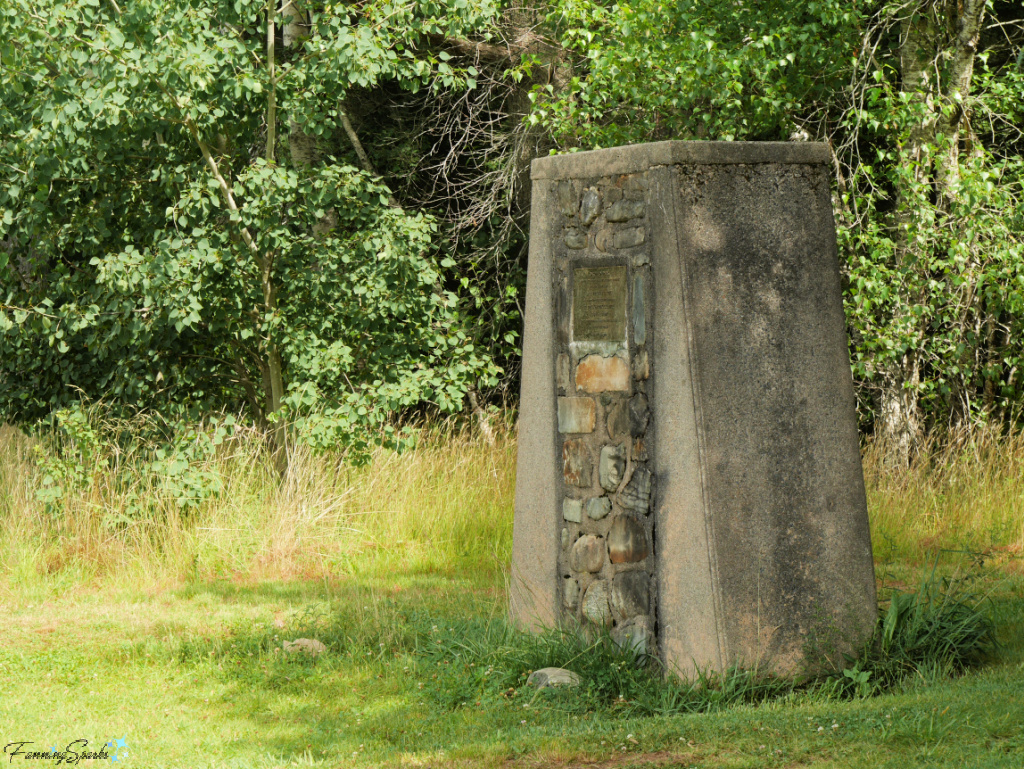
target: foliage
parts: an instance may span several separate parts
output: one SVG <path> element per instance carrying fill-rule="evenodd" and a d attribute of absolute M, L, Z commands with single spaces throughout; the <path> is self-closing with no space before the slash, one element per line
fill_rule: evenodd
<path fill-rule="evenodd" d="M 365 448 L 369 435 L 401 446 L 394 415 L 417 410 L 456 411 L 472 388 L 514 388 L 524 254 L 527 165 L 532 154 L 661 139 L 821 140 L 830 145 L 853 362 L 864 429 L 901 437 L 907 451 L 924 429 L 987 422 L 1005 426 L 1020 421 L 1024 277 L 1021 273 L 1024 70 L 1024 18 L 1019 1 L 936 3 L 773 0 L 765 3 L 558 0 L 541 8 L 519 8 L 489 0 L 294 6 L 221 0 L 117 3 L 92 0 L 36 5 L 16 0 L 0 11 L 0 403 L 0 416 L 28 424 L 85 396 L 125 407 L 157 408 L 170 419 L 240 411 L 262 428 L 301 421 L 303 434 L 320 447 L 342 442 Z M 374 141 L 363 154 L 353 123 Z"/>
<path fill-rule="evenodd" d="M 155 408 L 169 418 L 243 409 L 257 422 L 316 418 L 317 427 L 305 432 L 321 446 L 349 440 L 361 445 L 398 411 L 426 403 L 442 411 L 459 410 L 467 388 L 493 382 L 498 370 L 466 334 L 467 320 L 447 285 L 453 262 L 439 254 L 437 225 L 429 216 L 392 206 L 390 191 L 371 175 L 331 156 L 311 165 L 276 157 L 267 130 L 282 121 L 292 145 L 305 136 L 326 143 L 339 124 L 339 104 L 350 87 L 394 83 L 403 89 L 468 88 L 467 72 L 451 65 L 447 54 L 419 46 L 424 35 L 460 31 L 493 13 L 488 4 L 389 4 L 317 8 L 308 38 L 269 67 L 263 31 L 267 21 L 263 2 L 133 2 L 124 8 L 91 0 L 33 5 L 18 1 L 0 10 L 0 174 L 0 282 L 0 415 L 11 421 L 34 421 L 81 398 L 103 397 L 111 406 Z"/>
<path fill-rule="evenodd" d="M 497 425 L 494 446 L 453 423 L 411 426 L 409 444 L 402 453 L 378 445 L 364 458 L 361 451 L 313 450 L 300 425 L 284 482 L 275 471 L 265 434 L 227 414 L 192 424 L 167 422 L 154 415 L 115 418 L 99 404 L 62 411 L 31 438 L 5 426 L 0 431 L 0 562 L 8 569 L 43 574 L 67 569 L 109 578 L 131 568 L 173 579 L 185 574 L 260 573 L 265 577 L 296 572 L 358 575 L 367 569 L 388 573 L 399 567 L 428 572 L 471 567 L 498 573 L 511 550 L 515 442 L 507 425 Z"/>
<path fill-rule="evenodd" d="M 59 525 L 80 514 L 75 502 L 82 497 L 90 497 L 105 486 L 111 486 L 121 498 L 121 504 L 104 509 L 100 524 L 108 533 L 146 521 L 160 520 L 168 507 L 183 515 L 194 513 L 217 499 L 224 488 L 223 475 L 215 469 L 215 453 L 234 433 L 236 421 L 232 415 L 210 419 L 201 424 L 163 423 L 158 418 L 126 420 L 111 419 L 101 403 L 86 407 L 82 403 L 54 411 L 43 425 L 37 427 L 37 442 L 32 445 L 32 455 L 39 475 L 33 496 L 43 507 L 42 514 Z"/>
<path fill-rule="evenodd" d="M 843 84 L 862 17 L 854 5 L 833 1 L 802 3 L 783 0 L 755 4 L 679 2 L 666 4 L 658 0 L 631 0 L 610 6 L 569 0 L 555 4 L 549 19 L 559 33 L 563 47 L 574 56 L 574 75 L 565 91 L 535 90 L 536 108 L 530 118 L 550 130 L 561 147 L 593 148 L 656 139 L 780 139 L 802 126 L 806 106 L 825 99 Z"/>
<path fill-rule="evenodd" d="M 934 571 L 924 580 L 916 593 L 893 591 L 881 608 L 875 633 L 857 657 L 847 656 L 847 667 L 816 681 L 813 687 L 832 696 L 863 698 L 894 690 L 915 681 L 933 682 L 943 677 L 957 676 L 997 658 L 1000 647 L 991 602 L 988 597 L 971 592 L 972 583 L 978 583 L 977 574 L 937 578 Z"/>
<path fill-rule="evenodd" d="M 862 413 L 867 424 L 878 417 L 878 396 L 887 385 L 913 393 L 931 428 L 990 420 L 1005 424 L 1019 419 L 1022 391 L 1019 371 L 1022 356 L 1020 319 L 1024 310 L 1024 217 L 1024 163 L 1018 133 L 1006 130 L 1002 121 L 1017 122 L 1024 82 L 1008 52 L 993 44 L 977 61 L 976 86 L 963 108 L 971 115 L 966 152 L 959 149 L 961 138 L 940 133 L 924 142 L 921 133 L 937 119 L 927 103 L 908 91 L 903 75 L 892 59 L 855 62 L 854 73 L 862 82 L 850 95 L 857 99 L 840 117 L 836 138 L 846 171 L 839 178 L 838 206 L 840 250 L 845 255 L 849 284 L 847 303 L 855 377 L 861 385 Z M 884 17 L 876 23 L 876 37 L 896 20 Z M 976 134 L 973 126 L 988 120 L 990 131 Z M 946 114 L 962 107 L 949 103 L 939 111 Z"/>
<path fill-rule="evenodd" d="M 885 195 L 867 195 L 859 201 L 865 210 L 863 227 L 842 230 L 841 244 L 850 256 L 848 313 L 854 345 L 853 370 L 868 394 L 877 388 L 884 371 L 913 351 L 920 359 L 919 382 L 906 382 L 916 390 L 932 424 L 990 416 L 1008 420 L 1019 417 L 1022 392 L 1019 371 L 1024 349 L 1018 345 L 1024 313 L 1024 254 L 1021 223 L 1013 216 L 1021 201 L 1021 159 L 985 162 L 980 158 L 962 166 L 957 198 L 946 211 L 938 211 L 927 184 L 900 183 L 913 173 L 913 165 L 887 167 L 884 180 L 871 179 L 891 188 L 899 184 L 904 192 L 899 204 L 907 212 L 903 233 L 914 242 L 919 255 L 910 260 L 900 258 L 901 242 L 889 219 L 876 215 L 878 207 L 890 205 Z M 864 176 L 875 175 L 873 169 L 865 169 Z M 864 413 L 871 414 L 869 400 Z"/>
<path fill-rule="evenodd" d="M 109 469 L 109 459 L 103 455 L 100 438 L 84 410 L 68 408 L 55 411 L 51 416 L 52 422 L 63 434 L 60 448 L 48 450 L 39 444 L 33 446 L 33 453 L 41 473 L 39 484 L 35 491 L 36 499 L 44 505 L 45 512 L 49 515 L 63 513 L 59 503 L 67 496 L 84 491 L 94 482 L 96 474 Z"/>
<path fill-rule="evenodd" d="M 890 597 L 888 609 L 880 617 L 875 650 L 861 666 L 872 669 L 874 686 L 882 688 L 890 687 L 910 675 L 958 674 L 993 658 L 997 649 L 996 628 L 983 598 L 970 592 L 968 580 L 952 578 L 939 581 L 933 577 L 923 582 L 917 593 L 911 594 L 896 592 Z"/>

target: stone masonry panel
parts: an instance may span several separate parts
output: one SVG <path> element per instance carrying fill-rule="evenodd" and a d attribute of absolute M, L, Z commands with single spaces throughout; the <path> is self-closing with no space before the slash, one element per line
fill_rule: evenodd
<path fill-rule="evenodd" d="M 555 366 L 558 428 L 562 443 L 561 540 L 559 563 L 563 614 L 591 632 L 607 627 L 618 642 L 654 654 L 656 649 L 656 561 L 652 499 L 655 483 L 647 464 L 653 446 L 651 387 L 652 380 L 650 282 L 647 182 L 644 173 L 558 183 L 557 200 L 563 226 L 554 261 L 554 328 L 558 329 Z"/>

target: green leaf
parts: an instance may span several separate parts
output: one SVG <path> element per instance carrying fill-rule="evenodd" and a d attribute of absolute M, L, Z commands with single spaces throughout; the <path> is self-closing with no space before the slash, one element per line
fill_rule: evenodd
<path fill-rule="evenodd" d="M 109 24 L 106 28 L 111 44 L 113 48 L 121 48 L 124 46 L 125 40 L 124 36 L 118 28 Z"/>

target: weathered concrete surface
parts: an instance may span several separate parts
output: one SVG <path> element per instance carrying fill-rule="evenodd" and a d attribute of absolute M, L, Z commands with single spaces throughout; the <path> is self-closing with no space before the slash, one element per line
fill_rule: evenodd
<path fill-rule="evenodd" d="M 554 301 L 551 273 L 552 250 L 560 228 L 554 185 L 540 183 L 533 186 L 532 201 L 538 210 L 550 212 L 548 216 L 534 216 L 531 221 L 531 254 L 527 274 L 527 289 L 531 310 L 524 319 L 522 376 L 512 560 L 510 580 L 510 610 L 512 618 L 522 626 L 536 628 L 553 626 L 559 620 L 559 598 L 557 566 L 562 495 L 560 491 L 561 459 L 557 446 L 555 347 L 556 331 L 550 309 Z"/>
<path fill-rule="evenodd" d="M 827 172 L 825 165 L 718 166 L 717 167 L 676 166 L 676 228 L 693 392 L 699 411 L 696 436 L 701 452 L 705 515 L 711 530 L 722 649 L 729 661 L 766 662 L 781 670 L 797 670 L 809 643 L 841 649 L 870 632 L 875 616 L 875 584 Z M 661 571 L 668 576 L 672 554 L 664 552 Z"/>
<path fill-rule="evenodd" d="M 654 325 L 667 331 L 657 336 L 650 354 L 654 362 L 653 398 L 659 405 L 658 420 L 653 429 L 659 443 L 671 449 L 654 457 L 654 471 L 660 482 L 653 512 L 658 522 L 656 549 L 659 576 L 658 617 L 659 654 L 668 667 L 687 677 L 702 669 L 723 670 L 728 660 L 721 642 L 718 582 L 710 521 L 706 519 L 697 406 L 692 387 L 691 341 L 684 311 L 683 294 L 683 265 L 676 233 L 675 191 L 677 177 L 673 168 L 667 167 L 650 171 L 654 240 L 651 259 L 657 313 Z"/>
<path fill-rule="evenodd" d="M 829 158 L 827 146 L 819 143 L 791 142 L 765 142 L 666 141 L 654 143 L 627 146 L 540 158 L 532 162 L 531 177 L 533 181 L 565 179 L 591 179 L 643 172 L 655 167 L 682 164 L 720 165 L 741 164 L 828 164 Z M 534 199 L 531 212 L 540 211 Z M 556 209 L 553 204 L 549 210 L 553 215 Z"/>

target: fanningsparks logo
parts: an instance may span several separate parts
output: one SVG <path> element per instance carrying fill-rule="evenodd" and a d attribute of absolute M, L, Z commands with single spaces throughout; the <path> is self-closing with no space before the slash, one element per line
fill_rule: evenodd
<path fill-rule="evenodd" d="M 112 762 L 119 762 L 128 758 L 126 736 L 108 742 L 98 750 L 89 750 L 89 740 L 79 739 L 71 742 L 62 749 L 52 745 L 48 750 L 35 750 L 31 741 L 21 741 L 8 743 L 4 748 L 4 755 L 9 757 L 9 763 L 13 763 L 16 757 L 27 760 L 36 760 L 53 761 L 55 765 L 76 765 L 83 760 L 108 760 Z"/>

